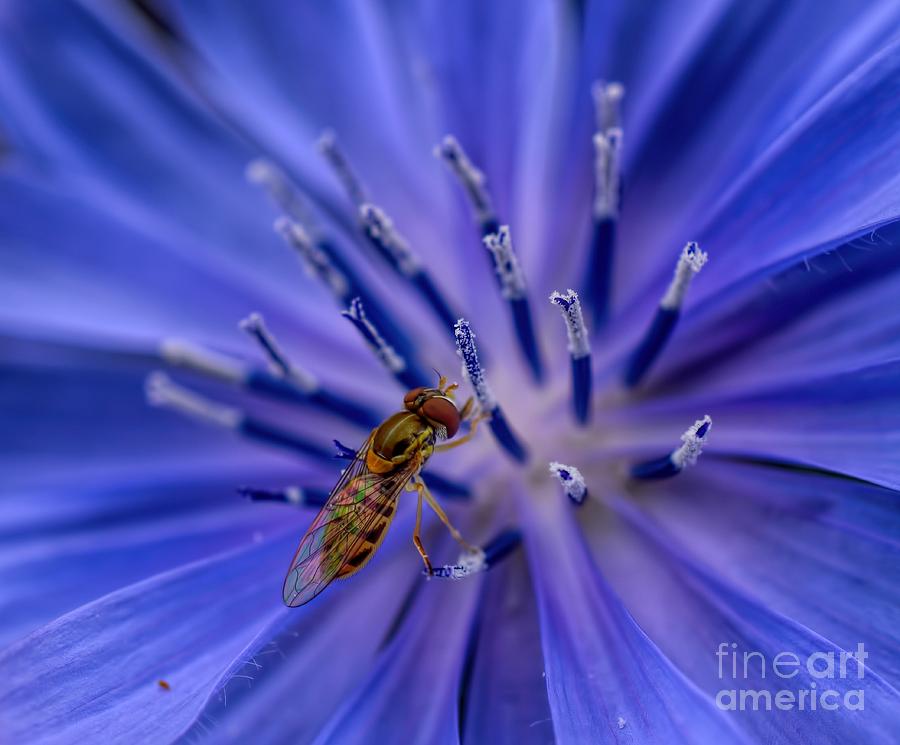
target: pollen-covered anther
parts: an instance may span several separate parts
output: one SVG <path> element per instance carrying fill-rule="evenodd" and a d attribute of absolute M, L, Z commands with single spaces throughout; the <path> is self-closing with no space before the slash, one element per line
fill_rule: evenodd
<path fill-rule="evenodd" d="M 485 235 L 482 241 L 492 255 L 496 272 L 500 282 L 503 297 L 510 300 L 524 299 L 526 292 L 525 278 L 512 245 L 509 226 L 504 225 L 499 228 L 498 232 Z"/>
<path fill-rule="evenodd" d="M 597 131 L 604 132 L 621 126 L 621 103 L 625 93 L 625 87 L 619 82 L 596 81 L 592 87 L 592 95 L 594 103 Z"/>
<path fill-rule="evenodd" d="M 614 128 L 604 132 L 598 132 L 593 136 L 594 152 L 595 182 L 595 192 L 593 208 L 593 214 L 596 221 L 607 219 L 614 220 L 618 218 L 620 206 L 620 193 L 622 133 L 620 129 Z"/>
<path fill-rule="evenodd" d="M 408 277 L 413 277 L 421 271 L 421 266 L 410 250 L 408 243 L 396 230 L 392 221 L 383 210 L 370 203 L 363 203 L 359 209 L 359 213 L 361 224 L 367 236 L 381 248 L 401 273 Z"/>
<path fill-rule="evenodd" d="M 245 176 L 248 182 L 265 190 L 275 205 L 293 219 L 310 228 L 314 222 L 311 211 L 303 199 L 298 190 L 294 188 L 286 174 L 278 165 L 266 158 L 259 157 L 248 163 L 245 170 Z"/>
<path fill-rule="evenodd" d="M 148 376 L 145 386 L 147 400 L 153 406 L 171 409 L 185 415 L 229 429 L 238 429 L 243 419 L 242 413 L 236 408 L 214 402 L 173 382 L 164 372 L 154 372 Z"/>
<path fill-rule="evenodd" d="M 426 576 L 456 580 L 463 579 L 479 572 L 485 571 L 488 567 L 485 551 L 479 548 L 473 551 L 466 551 L 460 554 L 455 564 L 434 567 L 430 573 L 426 570 L 422 570 Z"/>
<path fill-rule="evenodd" d="M 482 411 L 493 411 L 497 406 L 497 402 L 488 384 L 478 357 L 474 334 L 468 321 L 464 319 L 459 319 L 453 328 L 457 346 L 457 352 L 462 360 L 462 375 L 471 384 Z"/>
<path fill-rule="evenodd" d="M 385 340 L 366 315 L 361 299 L 357 297 L 352 300 L 348 310 L 342 311 L 342 315 L 352 322 L 361 333 L 368 344 L 385 367 L 392 373 L 396 375 L 401 374 L 406 368 L 406 363 L 403 357 L 396 352 Z"/>
<path fill-rule="evenodd" d="M 681 473 L 685 468 L 696 464 L 712 425 L 712 421 L 710 415 L 706 415 L 688 428 L 681 437 L 682 445 L 667 455 L 631 466 L 631 476 L 636 479 L 645 480 L 655 480 L 669 478 Z"/>
<path fill-rule="evenodd" d="M 172 338 L 166 338 L 160 342 L 158 350 L 161 358 L 171 365 L 187 369 L 230 383 L 244 383 L 247 375 L 245 367 L 235 359 L 216 353 L 183 340 Z"/>
<path fill-rule="evenodd" d="M 591 354 L 590 341 L 578 293 L 572 289 L 568 289 L 564 294 L 554 290 L 548 299 L 561 310 L 566 325 L 568 340 L 568 349 L 572 358 L 577 360 Z"/>
<path fill-rule="evenodd" d="M 570 500 L 576 504 L 582 504 L 587 496 L 587 489 L 585 480 L 580 471 L 576 467 L 553 461 L 549 465 L 549 471 L 557 478 L 561 485 L 565 494 Z"/>
<path fill-rule="evenodd" d="M 347 295 L 349 288 L 347 278 L 332 263 L 326 254 L 317 246 L 300 224 L 286 217 L 281 217 L 275 221 L 274 228 L 285 240 L 290 246 L 296 250 L 308 275 L 322 280 L 327 285 L 334 295 L 340 299 Z"/>
<path fill-rule="evenodd" d="M 363 187 L 350 166 L 349 162 L 344 153 L 338 144 L 335 132 L 327 128 L 319 137 L 317 144 L 319 150 L 332 168 L 352 202 L 359 206 L 367 200 Z"/>
<path fill-rule="evenodd" d="M 710 415 L 706 415 L 698 420 L 684 432 L 681 438 L 683 444 L 672 453 L 670 457 L 673 463 L 681 470 L 688 466 L 695 465 L 702 451 L 704 443 L 712 425 L 712 421 Z"/>
<path fill-rule="evenodd" d="M 492 204 L 485 185 L 485 176 L 480 170 L 476 168 L 468 157 L 455 137 L 447 134 L 434 149 L 434 155 L 444 161 L 453 172 L 464 188 L 471 202 L 477 218 L 482 225 L 488 225 L 494 222 L 495 218 Z"/>
<path fill-rule="evenodd" d="M 298 367 L 290 361 L 266 325 L 260 313 L 253 313 L 239 322 L 239 327 L 251 336 L 259 345 L 269 360 L 272 372 L 296 384 L 303 392 L 312 393 L 318 389 L 318 382 L 312 374 Z"/>
<path fill-rule="evenodd" d="M 660 302 L 660 307 L 670 310 L 680 309 L 682 305 L 689 286 L 694 276 L 701 270 L 708 260 L 708 254 L 700 250 L 697 242 L 688 242 L 684 248 L 678 260 L 673 278 Z"/>

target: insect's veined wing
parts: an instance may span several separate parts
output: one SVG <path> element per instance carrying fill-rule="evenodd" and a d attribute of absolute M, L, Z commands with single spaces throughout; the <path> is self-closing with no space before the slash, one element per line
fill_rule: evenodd
<path fill-rule="evenodd" d="M 283 589 L 284 603 L 293 607 L 305 604 L 323 590 L 334 579 L 347 576 L 359 570 L 371 557 L 382 540 L 396 511 L 398 495 L 416 470 L 417 459 L 412 457 L 406 466 L 386 475 L 375 474 L 366 467 L 366 458 L 371 442 L 371 437 L 347 467 L 324 505 L 303 537 L 285 578 Z"/>

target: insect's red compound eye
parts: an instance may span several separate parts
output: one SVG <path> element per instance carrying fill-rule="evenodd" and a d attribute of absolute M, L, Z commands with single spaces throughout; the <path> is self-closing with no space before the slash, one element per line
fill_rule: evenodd
<path fill-rule="evenodd" d="M 408 411 L 414 411 L 417 398 L 426 390 L 425 387 L 418 387 L 410 390 L 404 397 L 404 404 Z"/>
<path fill-rule="evenodd" d="M 421 412 L 430 420 L 446 428 L 448 438 L 452 438 L 457 432 L 459 428 L 461 419 L 459 411 L 453 402 L 446 398 L 440 397 L 433 397 L 427 399 L 422 406 Z"/>

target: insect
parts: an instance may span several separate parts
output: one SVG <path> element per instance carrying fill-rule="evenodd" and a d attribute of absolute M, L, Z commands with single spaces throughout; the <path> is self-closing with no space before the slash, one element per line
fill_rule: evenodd
<path fill-rule="evenodd" d="M 436 388 L 421 387 L 410 390 L 404 397 L 404 410 L 390 416 L 372 432 L 343 473 L 324 505 L 303 537 L 289 567 L 283 586 L 283 598 L 286 605 L 294 607 L 307 603 L 321 592 L 334 580 L 351 576 L 366 565 L 381 544 L 396 512 L 399 494 L 405 489 L 419 493 L 413 541 L 430 575 L 433 569 L 420 537 L 423 501 L 427 501 L 455 539 L 467 550 L 478 550 L 463 539 L 421 479 L 420 472 L 433 452 L 448 450 L 463 444 L 471 439 L 482 416 L 473 416 L 474 404 L 470 398 L 460 411 L 450 396 L 458 384 L 447 385 L 446 377 L 441 376 Z M 470 432 L 451 443 L 442 441 L 452 438 L 465 420 L 472 420 Z"/>

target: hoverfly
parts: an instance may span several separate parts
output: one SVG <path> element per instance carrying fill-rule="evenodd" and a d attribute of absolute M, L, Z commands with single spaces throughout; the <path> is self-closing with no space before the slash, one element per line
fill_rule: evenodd
<path fill-rule="evenodd" d="M 434 571 L 420 538 L 423 499 L 429 504 L 456 540 L 468 550 L 478 550 L 463 539 L 421 479 L 420 472 L 433 452 L 447 450 L 463 444 L 473 437 L 481 416 L 473 417 L 474 404 L 471 398 L 460 411 L 450 396 L 458 384 L 447 385 L 446 377 L 440 376 L 437 388 L 420 387 L 410 390 L 404 397 L 404 410 L 394 414 L 374 429 L 341 476 L 324 505 L 303 537 L 292 560 L 283 585 L 283 598 L 286 605 L 294 607 L 307 603 L 325 589 L 333 580 L 351 576 L 364 567 L 381 544 L 396 511 L 399 494 L 404 489 L 419 492 L 413 541 L 429 575 Z M 470 432 L 452 443 L 437 444 L 453 437 L 466 419 L 472 421 Z"/>

